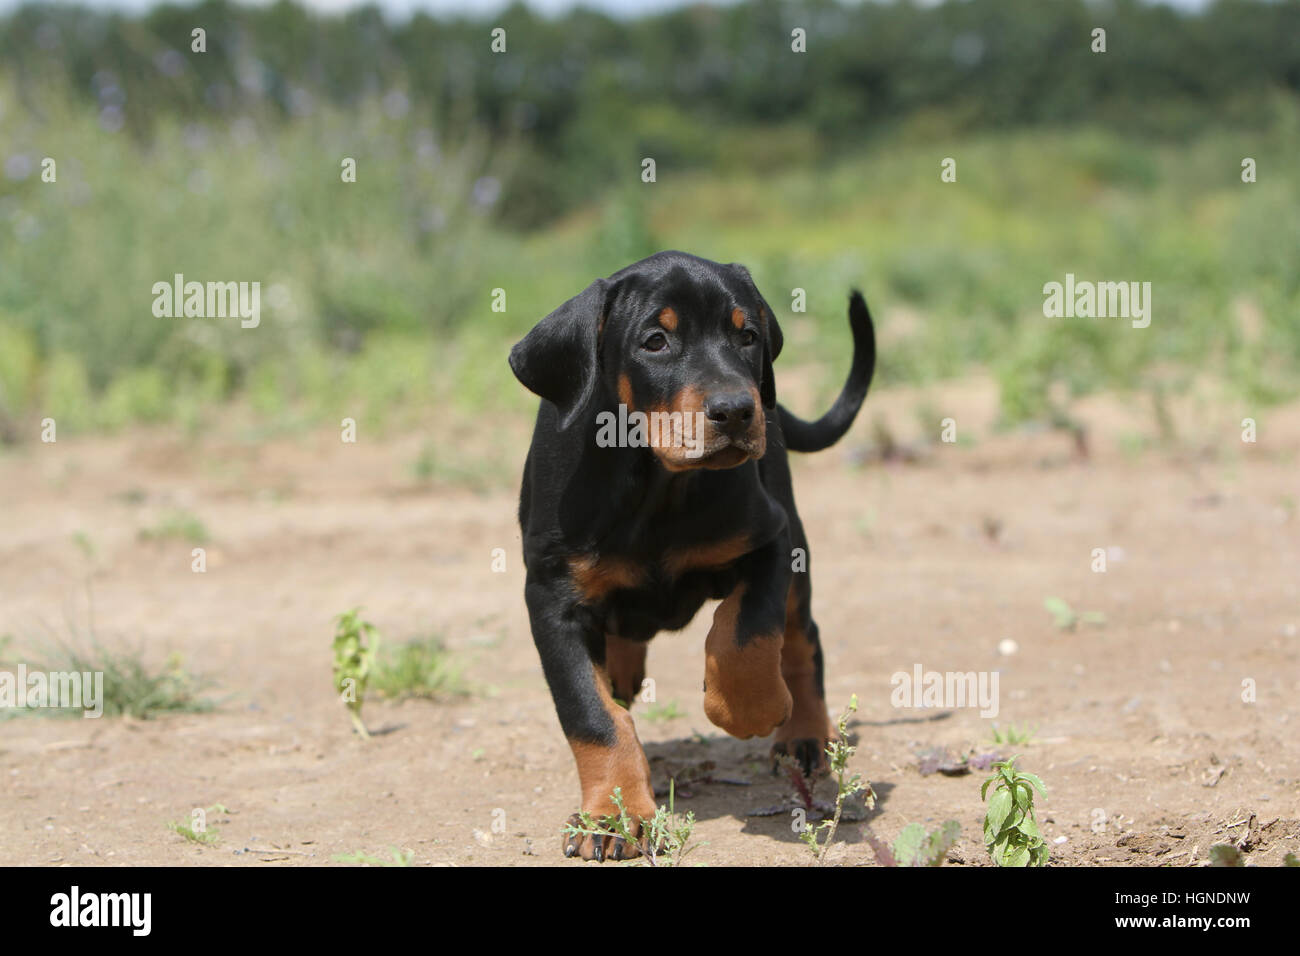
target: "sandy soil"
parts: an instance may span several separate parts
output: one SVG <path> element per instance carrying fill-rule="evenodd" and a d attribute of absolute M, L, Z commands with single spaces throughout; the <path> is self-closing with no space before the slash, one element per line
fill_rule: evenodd
<path fill-rule="evenodd" d="M 410 849 L 417 864 L 590 865 L 561 859 L 559 828 L 577 803 L 576 777 L 526 627 L 513 488 L 479 492 L 416 482 L 408 468 L 428 434 L 342 444 L 332 432 L 258 443 L 139 434 L 23 446 L 0 457 L 0 630 L 19 647 L 90 624 L 108 646 L 140 649 L 155 664 L 172 652 L 217 681 L 218 711 L 143 721 L 21 718 L 0 722 L 0 864 L 327 865 L 336 855 Z M 916 460 L 876 461 L 872 417 L 887 421 L 908 447 L 916 393 L 875 394 L 852 435 L 837 449 L 796 461 L 797 492 L 813 550 L 814 610 L 827 646 L 828 696 L 836 709 L 858 694 L 856 769 L 871 779 L 877 798 L 870 826 L 889 841 L 909 822 L 962 824 L 952 865 L 983 865 L 981 775 L 921 775 L 916 754 L 926 748 L 1017 750 L 1051 790 L 1039 813 L 1056 864 L 1201 866 L 1214 842 L 1244 843 L 1251 863 L 1274 864 L 1300 848 L 1300 519 L 1296 513 L 1300 408 L 1261 414 L 1258 444 L 1240 442 L 1241 409 L 1196 407 L 1177 447 L 1124 452 L 1149 424 L 1121 400 L 1099 400 L 1081 409 L 1091 428 L 1091 460 L 1080 461 L 1060 433 L 992 434 L 993 390 L 978 381 L 926 393 L 927 408 L 959 408 L 963 443 L 917 445 Z M 804 865 L 811 859 L 784 815 L 750 815 L 790 799 L 790 783 L 766 772 L 767 741 L 733 741 L 709 725 L 700 706 L 707 610 L 684 633 L 659 636 L 649 652 L 658 703 L 676 702 L 684 716 L 637 721 L 659 786 L 673 773 L 706 777 L 678 795 L 698 819 L 696 861 L 712 865 Z M 372 741 L 357 738 L 330 688 L 331 616 L 358 603 L 391 641 L 438 633 L 465 663 L 478 694 L 449 702 L 366 703 Z M 999 671 L 1001 727 L 1013 722 L 1037 728 L 1029 745 L 993 748 L 989 722 L 970 709 L 905 709 L 892 706 L 890 675 L 919 665 L 937 671 Z M 138 532 L 175 506 L 193 511 L 211 531 L 206 574 L 191 572 L 190 542 L 140 539 Z M 165 827 L 216 803 L 230 809 L 211 820 L 218 844 L 198 847 Z M 1107 617 L 1104 625 L 1057 630 L 1042 602 L 1051 595 Z M 857 824 L 842 828 L 833 863 L 875 863 Z M 493 433 L 523 460 L 522 425 Z M 1090 570 L 1096 547 L 1111 549 L 1106 573 Z M 506 572 L 491 571 L 495 547 L 508 553 Z M 1244 680 L 1255 682 L 1256 701 L 1242 701 Z"/>

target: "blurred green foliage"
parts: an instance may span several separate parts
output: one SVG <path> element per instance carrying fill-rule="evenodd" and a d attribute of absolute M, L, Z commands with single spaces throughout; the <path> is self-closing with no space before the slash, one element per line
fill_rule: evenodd
<path fill-rule="evenodd" d="M 1256 401 L 1294 395 L 1300 326 L 1300 3 L 1218 2 L 1196 16 L 1146 4 L 984 0 L 938 5 L 753 1 L 624 20 L 582 10 L 548 20 L 516 5 L 496 18 L 386 21 L 372 8 L 329 19 L 284 2 L 250 9 L 216 1 L 129 18 L 71 7 L 25 6 L 0 21 L 0 438 L 37 434 L 30 422 L 53 414 L 63 431 L 169 420 L 195 426 L 209 408 L 238 395 L 266 420 L 317 421 L 348 414 L 398 424 L 433 405 L 451 412 L 522 412 L 533 404 L 504 365 L 505 346 L 591 279 L 664 247 L 747 264 L 788 327 L 788 361 L 819 361 L 833 391 L 849 341 L 842 305 L 851 284 L 865 290 L 880 323 L 882 381 L 931 381 L 983 364 L 999 377 L 1007 421 L 1056 415 L 1060 398 L 1098 388 L 1175 389 L 1201 371 L 1223 376 Z M 1044 320 L 1042 283 L 1077 277 L 1153 283 L 1153 326 L 1133 331 L 1123 319 Z M 193 280 L 260 280 L 263 322 L 255 331 L 226 319 L 155 319 L 150 288 L 178 272 Z M 507 28 L 507 53 L 490 52 L 490 28 Z M 1108 29 L 1108 52 L 1089 52 L 1093 27 Z M 790 52 L 792 28 L 808 30 L 808 54 Z M 790 314 L 792 289 L 807 290 L 808 314 Z M 41 182 L 41 158 L 57 159 L 58 184 Z M 1241 182 L 1242 157 L 1259 161 L 1259 182 Z M 940 159 L 957 159 L 958 182 L 940 182 Z M 190 52 L 190 30 L 207 29 L 207 54 Z M 658 182 L 640 182 L 643 156 L 657 159 Z M 357 182 L 340 181 L 343 158 L 357 160 Z M 491 309 L 496 288 L 506 291 L 506 312 Z"/>

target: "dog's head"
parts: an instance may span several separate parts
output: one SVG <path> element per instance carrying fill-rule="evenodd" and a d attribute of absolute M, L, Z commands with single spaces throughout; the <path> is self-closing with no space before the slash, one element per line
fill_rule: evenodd
<path fill-rule="evenodd" d="M 558 407 L 561 429 L 624 405 L 628 413 L 640 412 L 648 424 L 650 448 L 668 470 L 733 467 L 765 454 L 766 416 L 776 403 L 772 364 L 781 351 L 782 335 L 774 314 L 742 265 L 724 265 L 677 252 L 663 252 L 597 281 L 537 324 L 510 352 L 510 365 L 524 386 Z"/>

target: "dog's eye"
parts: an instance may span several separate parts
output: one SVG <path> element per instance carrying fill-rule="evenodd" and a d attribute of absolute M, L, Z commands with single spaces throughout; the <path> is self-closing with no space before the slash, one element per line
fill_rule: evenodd
<path fill-rule="evenodd" d="M 759 337 L 757 332 L 751 328 L 744 328 L 740 334 L 740 341 L 743 346 L 750 346 L 757 342 Z"/>
<path fill-rule="evenodd" d="M 642 341 L 642 348 L 648 351 L 655 352 L 659 352 L 668 347 L 668 338 L 661 332 L 654 332 Z"/>

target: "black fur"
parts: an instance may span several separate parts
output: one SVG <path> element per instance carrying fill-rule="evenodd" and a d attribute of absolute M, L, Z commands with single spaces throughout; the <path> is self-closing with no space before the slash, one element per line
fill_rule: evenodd
<path fill-rule="evenodd" d="M 527 577 L 525 593 L 533 634 L 564 732 L 570 739 L 612 745 L 615 728 L 598 695 L 591 664 L 604 665 L 606 633 L 641 641 L 685 626 L 706 600 L 726 597 L 741 581 L 748 585 L 740 609 L 737 640 L 785 628 L 787 595 L 792 586 L 800 620 L 815 646 L 818 637 L 811 618 L 809 574 L 791 572 L 791 550 L 808 547 L 796 510 L 786 451 L 824 448 L 845 434 L 865 395 L 875 361 L 871 321 L 861 296 L 854 291 L 849 305 L 855 348 L 849 381 L 831 411 L 816 423 L 803 422 L 778 406 L 772 366 L 784 341 L 775 316 L 743 266 L 720 264 L 678 252 L 663 252 L 600 279 L 541 321 L 510 353 L 510 365 L 521 382 L 543 398 L 524 470 L 519 512 Z M 725 415 L 708 403 L 724 393 L 743 406 L 745 394 L 760 396 L 766 433 L 748 436 L 766 447 L 762 457 L 732 462 L 743 450 L 743 437 L 686 470 L 670 470 L 650 448 L 597 447 L 597 414 L 619 409 L 621 381 L 639 409 L 670 407 L 683 396 L 700 399 L 720 419 Z M 616 560 L 641 571 L 644 580 L 593 600 L 585 599 L 573 576 L 573 559 Z M 670 554 L 727 540 L 744 534 L 749 547 L 724 566 L 672 572 L 664 566 Z M 664 309 L 674 310 L 676 327 L 669 331 L 661 318 Z M 817 648 L 817 685 L 821 685 L 821 648 Z M 734 326 L 735 310 L 744 317 L 744 329 Z"/>

